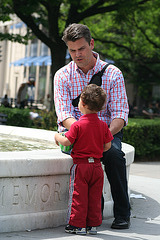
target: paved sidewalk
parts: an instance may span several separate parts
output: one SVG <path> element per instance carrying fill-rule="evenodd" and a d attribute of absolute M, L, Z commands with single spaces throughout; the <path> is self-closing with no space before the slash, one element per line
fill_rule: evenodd
<path fill-rule="evenodd" d="M 38 230 L 27 232 L 1 233 L 0 236 L 0 240 L 9 240 L 7 239 L 16 240 L 32 240 L 36 239 L 41 240 L 50 240 L 54 239 L 65 240 L 83 239 L 88 240 L 104 239 L 111 240 L 126 240 L 130 239 L 135 240 L 141 239 L 142 240 L 160 240 L 160 176 L 160 162 L 145 162 L 143 163 L 133 163 L 131 166 L 129 182 L 129 187 L 131 191 L 133 198 L 131 198 L 132 215 L 131 218 L 131 225 L 130 229 L 124 230 L 114 230 L 109 227 L 114 219 L 103 220 L 102 225 L 98 229 L 98 234 L 94 236 L 94 235 L 79 236 L 77 235 L 68 234 L 64 232 L 64 226 L 58 227 L 58 228 Z"/>

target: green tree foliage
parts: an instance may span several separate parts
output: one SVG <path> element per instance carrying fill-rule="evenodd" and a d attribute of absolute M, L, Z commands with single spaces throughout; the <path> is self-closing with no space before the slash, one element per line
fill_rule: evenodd
<path fill-rule="evenodd" d="M 123 11 L 115 12 L 115 11 L 108 14 L 98 15 L 95 19 L 95 17 L 85 19 L 84 22 L 89 25 L 93 35 L 93 37 L 96 41 L 95 46 L 97 51 L 101 53 L 101 55 L 110 59 L 114 60 L 116 64 L 120 67 L 125 75 L 125 78 L 127 78 L 137 86 L 137 91 L 138 95 L 143 96 L 144 100 L 148 100 L 151 96 L 152 84 L 160 84 L 160 69 L 159 71 L 160 55 L 159 21 L 160 19 L 160 1 L 156 0 L 152 1 L 148 1 L 133 11 L 129 11 L 125 7 Z"/>
<path fill-rule="evenodd" d="M 28 27 L 28 33 L 22 39 L 20 36 L 16 35 L 9 36 L 8 33 L 0 34 L 0 39 L 8 38 L 10 40 L 22 42 L 26 43 L 32 32 L 35 36 L 48 46 L 51 52 L 52 64 L 51 70 L 52 72 L 52 81 L 56 71 L 65 64 L 66 48 L 65 44 L 61 39 L 65 27 L 74 22 L 77 23 L 87 23 L 92 32 L 95 39 L 99 40 L 96 45 L 96 49 L 100 51 L 104 55 L 118 62 L 120 67 L 135 80 L 139 88 L 139 73 L 141 73 L 141 66 L 144 66 L 144 73 L 151 78 L 157 71 L 157 67 L 159 56 L 159 41 L 158 37 L 159 29 L 159 0 L 131 0 L 133 1 L 124 0 L 53 0 L 0 0 L 1 5 L 0 16 L 0 20 L 4 21 L 9 20 L 11 14 L 15 13 Z M 143 84 L 146 85 L 146 77 L 143 77 L 145 80 Z M 154 67 L 151 66 L 154 60 Z M 156 79 L 158 79 L 158 73 Z"/>

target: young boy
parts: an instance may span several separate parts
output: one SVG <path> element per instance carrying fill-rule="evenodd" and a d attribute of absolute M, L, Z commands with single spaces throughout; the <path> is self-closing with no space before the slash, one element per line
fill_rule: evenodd
<path fill-rule="evenodd" d="M 103 155 L 103 151 L 107 151 L 111 146 L 111 141 L 113 137 L 106 123 L 100 120 L 97 115 L 98 111 L 102 110 L 106 100 L 106 93 L 102 88 L 94 84 L 90 84 L 84 88 L 81 94 L 78 108 L 84 115 L 77 121 L 72 124 L 68 132 L 66 132 L 64 137 L 59 133 L 55 133 L 55 140 L 57 144 L 61 144 L 67 146 L 74 144 L 71 153 L 73 160 L 73 165 L 71 169 L 69 199 L 68 214 L 68 224 L 65 229 L 66 233 L 87 234 L 85 233 L 97 234 L 97 226 L 101 225 L 102 221 L 101 208 L 101 201 L 103 185 L 103 171 L 100 160 Z"/>

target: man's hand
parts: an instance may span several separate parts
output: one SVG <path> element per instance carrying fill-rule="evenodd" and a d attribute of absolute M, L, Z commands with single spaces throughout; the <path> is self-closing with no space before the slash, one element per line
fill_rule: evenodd
<path fill-rule="evenodd" d="M 114 118 L 116 119 L 113 119 L 111 123 L 109 128 L 112 134 L 113 135 L 114 135 L 120 131 L 124 126 L 124 122 L 125 123 L 123 119 L 119 118 Z"/>

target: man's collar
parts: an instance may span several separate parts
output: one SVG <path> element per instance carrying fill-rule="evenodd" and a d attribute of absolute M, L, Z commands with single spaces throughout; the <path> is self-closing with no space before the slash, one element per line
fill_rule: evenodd
<path fill-rule="evenodd" d="M 93 69 L 94 71 L 95 74 L 98 70 L 99 72 L 99 65 L 100 61 L 99 54 L 98 53 L 93 51 L 93 54 L 96 59 L 96 63 Z"/>
<path fill-rule="evenodd" d="M 93 70 L 93 71 L 95 74 L 98 70 L 99 72 L 99 65 L 100 61 L 99 54 L 96 52 L 92 51 L 93 54 L 96 59 L 96 63 L 92 70 Z M 82 70 L 78 67 L 76 63 L 74 63 L 75 67 L 75 69 L 77 72 L 81 72 Z"/>

